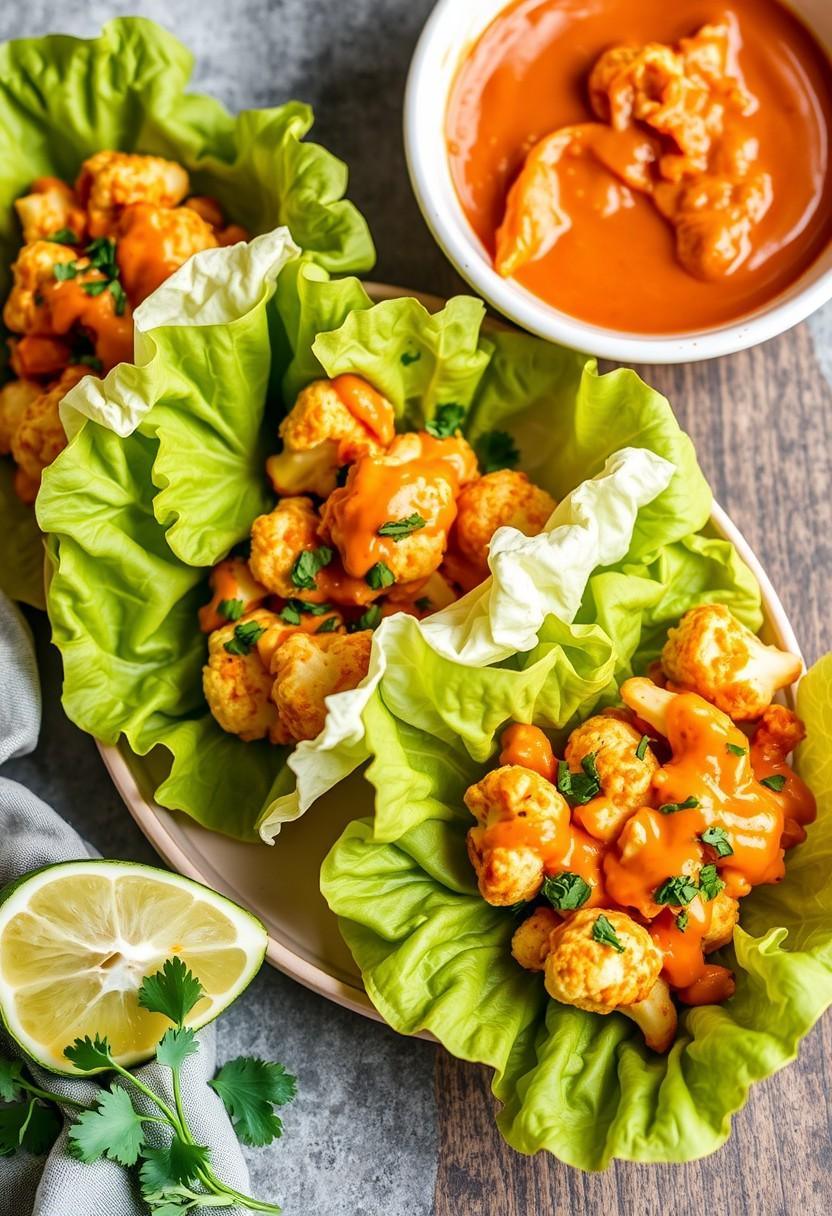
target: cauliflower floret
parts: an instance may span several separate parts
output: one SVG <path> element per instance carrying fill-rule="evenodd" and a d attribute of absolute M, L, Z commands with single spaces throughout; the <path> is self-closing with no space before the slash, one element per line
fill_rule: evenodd
<path fill-rule="evenodd" d="M 545 988 L 553 999 L 592 1012 L 608 1014 L 623 1006 L 631 1006 L 645 1000 L 651 992 L 662 970 L 662 954 L 646 930 L 624 912 L 592 908 L 578 911 L 551 934 L 549 953 L 545 963 Z"/>
<path fill-rule="evenodd" d="M 704 953 L 710 953 L 730 944 L 733 938 L 734 928 L 739 919 L 739 902 L 721 890 L 708 905 L 711 917 L 709 929 L 702 940 L 702 948 Z"/>
<path fill-rule="evenodd" d="M 77 257 L 77 251 L 71 247 L 53 242 L 38 240 L 22 247 L 12 268 L 14 282 L 3 311 L 3 320 L 7 328 L 17 333 L 29 333 L 42 327 L 43 316 L 40 295 L 41 289 L 48 283 L 55 282 L 55 266 L 75 261 Z"/>
<path fill-rule="evenodd" d="M 540 907 L 518 927 L 512 937 L 511 950 L 513 956 L 520 966 L 527 970 L 542 972 L 545 967 L 545 961 L 549 951 L 549 944 L 551 932 L 563 923 L 552 908 Z"/>
<path fill-rule="evenodd" d="M 464 802 L 478 823 L 468 833 L 469 858 L 477 874 L 480 893 L 487 903 L 497 906 L 507 906 L 534 898 L 540 890 L 545 876 L 544 862 L 552 857 L 565 854 L 569 846 L 569 806 L 553 785 L 535 772 L 517 765 L 506 765 L 492 771 L 466 791 Z"/>
<path fill-rule="evenodd" d="M 136 307 L 176 270 L 195 253 L 219 245 L 212 229 L 194 210 L 184 207 L 173 209 L 140 202 L 125 209 L 118 226 L 117 258 L 121 280 L 132 306 Z"/>
<path fill-rule="evenodd" d="M 11 440 L 11 450 L 12 456 L 31 482 L 39 485 L 42 471 L 51 464 L 66 445 L 67 440 L 59 415 L 59 405 L 64 395 L 89 372 L 84 366 L 72 365 L 64 370 L 59 380 L 28 403 Z"/>
<path fill-rule="evenodd" d="M 805 727 L 796 714 L 781 704 L 772 704 L 764 713 L 754 734 L 751 749 L 751 761 L 755 776 L 760 781 L 773 777 L 784 777 L 785 781 L 778 795 L 784 810 L 784 831 L 781 843 L 787 851 L 806 839 L 805 826 L 814 822 L 817 814 L 817 806 L 815 796 L 803 780 L 789 765 L 787 758 L 805 737 Z"/>
<path fill-rule="evenodd" d="M 268 594 L 267 590 L 254 579 L 245 560 L 232 557 L 219 562 L 211 572 L 209 583 L 213 593 L 211 600 L 199 610 L 200 629 L 204 632 L 210 632 L 238 619 L 261 606 Z M 225 605 L 225 611 L 220 611 L 220 605 Z"/>
<path fill-rule="evenodd" d="M 393 435 L 394 413 L 391 404 L 365 384 L 365 389 L 380 401 L 373 429 L 353 413 L 343 395 L 343 381 L 359 378 L 339 377 L 336 381 L 316 380 L 301 391 L 292 409 L 281 424 L 279 431 L 284 450 L 267 461 L 267 472 L 278 495 L 312 493 L 324 499 L 336 488 L 339 468 L 364 456 L 380 454 Z"/>
<path fill-rule="evenodd" d="M 279 622 L 274 613 L 260 609 L 212 633 L 208 639 L 209 659 L 203 670 L 203 690 L 212 715 L 223 730 L 249 741 L 268 737 L 274 743 L 289 742 L 281 728 L 277 709 L 271 700 L 272 679 L 259 654 L 253 630 L 240 646 L 239 628 L 248 624 L 258 625 L 264 632 Z M 228 644 L 244 653 L 228 652 Z"/>
<path fill-rule="evenodd" d="M 314 739 L 323 730 L 327 712 L 325 700 L 328 696 L 356 687 L 368 673 L 373 632 L 367 630 L 347 635 L 333 633 L 310 635 L 303 632 L 294 632 L 275 649 L 271 664 L 274 681 L 271 694 L 283 729 L 294 740 Z"/>
<path fill-rule="evenodd" d="M 194 211 L 209 225 L 214 229 L 221 229 L 225 224 L 225 214 L 219 202 L 211 196 L 191 196 L 185 200 L 184 207 Z"/>
<path fill-rule="evenodd" d="M 250 566 L 254 579 L 269 591 L 287 599 L 297 596 L 299 589 L 291 576 L 294 564 L 303 551 L 320 549 L 321 542 L 318 530 L 320 521 L 311 499 L 304 497 L 290 497 L 282 500 L 271 513 L 256 518 L 252 524 Z"/>
<path fill-rule="evenodd" d="M 500 738 L 501 751 L 499 759 L 501 765 L 517 764 L 536 772 L 550 782 L 554 781 L 557 771 L 557 762 L 550 741 L 543 731 L 535 725 L 520 723 L 513 723 L 502 732 Z"/>
<path fill-rule="evenodd" d="M 33 183 L 31 193 L 16 200 L 14 205 L 23 229 L 23 239 L 27 243 L 50 237 L 64 230 L 72 231 L 80 244 L 85 232 L 86 218 L 72 189 L 60 179 L 44 176 Z"/>
<path fill-rule="evenodd" d="M 76 193 L 88 212 L 90 233 L 94 238 L 112 233 L 121 209 L 132 204 L 147 203 L 156 206 L 174 208 L 188 193 L 189 183 L 188 174 L 179 164 L 157 157 L 106 150 L 102 150 L 85 161 L 76 183 Z"/>
<path fill-rule="evenodd" d="M 695 607 L 685 614 L 677 628 L 670 630 L 662 655 L 663 670 L 675 684 L 697 692 L 737 721 L 758 718 L 770 704 L 776 692 L 796 680 L 803 666 L 799 657 L 765 645 L 723 605 L 707 604 Z"/>
<path fill-rule="evenodd" d="M 30 333 L 16 339 L 9 339 L 10 356 L 9 361 L 11 369 L 20 379 L 41 378 L 53 378 L 59 375 L 72 360 L 73 354 L 72 344 L 66 339 L 44 334 Z"/>
<path fill-rule="evenodd" d="M 524 473 L 506 469 L 483 475 L 463 490 L 458 501 L 458 513 L 452 541 L 463 557 L 481 569 L 483 578 L 487 577 L 487 558 L 491 539 L 497 529 L 503 526 L 512 526 L 527 536 L 539 535 L 557 505 L 548 493 L 532 483 Z"/>
<path fill-rule="evenodd" d="M 806 732 L 804 724 L 796 714 L 785 706 L 777 704 L 773 704 L 765 710 L 754 734 L 753 748 L 773 758 L 777 756 L 782 762 L 806 738 Z"/>
<path fill-rule="evenodd" d="M 649 746 L 645 747 L 643 757 L 637 755 L 641 737 L 636 729 L 626 722 L 610 716 L 598 716 L 588 719 L 571 733 L 565 752 L 565 759 L 572 772 L 581 772 L 581 762 L 592 754 L 600 780 L 602 796 L 575 810 L 574 817 L 586 831 L 597 839 L 609 841 L 615 838 L 631 814 L 648 803 L 653 777 L 660 766 Z"/>
<path fill-rule="evenodd" d="M 0 389 L 0 456 L 10 453 L 12 439 L 28 407 L 43 391 L 37 383 L 23 379 L 17 379 L 9 382 Z"/>
<path fill-rule="evenodd" d="M 648 996 L 643 1000 L 627 1006 L 620 1007 L 618 1011 L 636 1023 L 643 1033 L 646 1045 L 657 1053 L 664 1053 L 669 1049 L 675 1038 L 678 1024 L 678 1015 L 667 983 L 661 976 L 655 982 Z"/>
<path fill-rule="evenodd" d="M 457 486 L 461 489 L 479 477 L 477 458 L 473 449 L 461 435 L 443 438 L 436 438 L 425 432 L 408 432 L 396 437 L 391 444 L 387 453 L 389 464 L 404 464 L 416 461 L 443 461 L 450 465 L 456 478 Z"/>

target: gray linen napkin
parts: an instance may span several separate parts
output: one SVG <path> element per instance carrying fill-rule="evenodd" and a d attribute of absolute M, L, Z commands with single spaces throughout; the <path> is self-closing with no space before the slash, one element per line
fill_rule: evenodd
<path fill-rule="evenodd" d="M 108 1159 L 87 1165 L 77 1161 L 66 1152 L 66 1126 L 46 1158 L 22 1153 L 0 1160 L 0 1211 L 9 1216 L 144 1216 L 148 1209 L 140 1197 L 134 1176 Z M 0 887 L 24 873 L 49 863 L 97 855 L 80 836 L 45 804 L 20 785 L 0 776 Z M 0 592 L 0 764 L 34 750 L 40 729 L 41 698 L 32 638 L 21 615 Z M 210 1146 L 216 1174 L 238 1191 L 248 1191 L 248 1173 L 238 1142 L 218 1095 L 206 1083 L 215 1070 L 216 1048 L 214 1027 L 200 1032 L 200 1051 L 188 1059 L 182 1069 L 183 1098 L 188 1119 L 197 1142 Z M 90 1104 L 98 1087 L 93 1081 L 59 1078 L 32 1065 L 31 1070 L 40 1086 Z M 170 1073 L 152 1062 L 137 1073 L 153 1089 L 171 1101 Z M 7 1056 L 21 1054 L 0 1029 L 0 1052 Z M 227 1216 L 240 1216 L 240 1209 L 223 1209 Z"/>

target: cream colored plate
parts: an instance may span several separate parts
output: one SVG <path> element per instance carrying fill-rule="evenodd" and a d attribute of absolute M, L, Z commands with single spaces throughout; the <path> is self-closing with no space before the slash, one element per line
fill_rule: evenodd
<path fill-rule="evenodd" d="M 123 742 L 117 746 L 97 744 L 112 779 L 138 826 L 165 861 L 174 869 L 232 899 L 262 918 L 269 935 L 267 958 L 272 965 L 314 991 L 354 1011 L 381 1020 L 364 991 L 359 974 L 340 935 L 336 921 L 319 893 L 319 868 L 324 857 L 348 821 L 372 813 L 371 787 L 356 774 L 323 798 L 300 820 L 284 826 L 275 846 L 243 844 L 206 830 L 185 816 L 165 810 L 155 803 L 152 792 L 165 772 L 158 757 L 136 757 Z M 732 542 L 760 582 L 765 616 L 764 639 L 799 654 L 796 637 L 772 586 L 754 553 L 724 512 L 715 503 L 711 522 L 717 534 Z M 431 309 L 442 307 L 439 299 L 382 285 L 366 285 L 374 299 L 416 294 Z"/>

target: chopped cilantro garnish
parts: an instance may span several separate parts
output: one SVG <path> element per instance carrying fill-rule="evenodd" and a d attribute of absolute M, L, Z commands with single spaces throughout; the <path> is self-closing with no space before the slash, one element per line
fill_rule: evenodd
<path fill-rule="evenodd" d="M 727 743 L 726 746 L 727 751 L 732 754 L 738 756 L 743 756 L 747 754 L 747 748 L 733 743 Z"/>
<path fill-rule="evenodd" d="M 100 270 L 109 279 L 115 279 L 118 274 L 118 265 L 116 259 L 116 246 L 114 241 L 105 237 L 94 239 L 85 249 L 85 255 L 89 258 L 91 268 Z"/>
<path fill-rule="evenodd" d="M 546 878 L 541 892 L 556 910 L 573 910 L 582 906 L 591 895 L 591 886 L 580 876 L 571 872 L 565 872 Z"/>
<path fill-rule="evenodd" d="M 395 577 L 389 567 L 383 562 L 376 562 L 367 572 L 365 576 L 365 580 L 370 587 L 375 590 L 380 590 L 391 586 L 395 581 Z"/>
<path fill-rule="evenodd" d="M 599 794 L 601 789 L 601 785 L 596 763 L 596 753 L 591 753 L 583 758 L 581 762 L 582 772 L 572 772 L 565 761 L 560 761 L 558 765 L 557 778 L 557 790 L 573 805 L 583 805 Z"/>
<path fill-rule="evenodd" d="M 432 602 L 429 597 L 425 596 L 415 600 L 415 606 L 419 612 L 428 612 L 432 606 Z"/>
<path fill-rule="evenodd" d="M 600 914 L 593 924 L 591 934 L 592 938 L 597 942 L 610 946 L 619 953 L 625 952 L 625 947 L 619 939 L 612 924 L 606 916 Z"/>
<path fill-rule="evenodd" d="M 650 737 L 643 734 L 635 751 L 636 756 L 639 760 L 644 761 L 650 741 Z"/>
<path fill-rule="evenodd" d="M 703 843 L 713 848 L 720 858 L 732 855 L 734 851 L 731 845 L 727 834 L 723 828 L 716 826 L 709 827 L 701 834 L 700 839 Z"/>
<path fill-rule="evenodd" d="M 55 279 L 61 282 L 75 278 L 80 271 L 75 261 L 71 261 L 64 263 L 57 263 L 53 268 L 53 272 Z"/>
<path fill-rule="evenodd" d="M 238 597 L 231 599 L 224 599 L 219 602 L 218 607 L 219 614 L 223 616 L 229 621 L 238 621 L 243 614 L 244 610 L 244 601 Z"/>
<path fill-rule="evenodd" d="M 682 875 L 669 878 L 657 888 L 654 894 L 654 899 L 657 904 L 676 906 L 684 906 L 688 904 L 700 893 L 699 888 L 690 877 Z"/>
<path fill-rule="evenodd" d="M 46 239 L 50 242 L 73 246 L 77 246 L 79 242 L 77 234 L 71 229 L 65 227 L 58 230 Z"/>
<path fill-rule="evenodd" d="M 521 457 L 512 437 L 507 432 L 492 430 L 482 435 L 476 445 L 476 452 L 483 470 L 487 474 L 506 468 L 514 468 Z"/>
<path fill-rule="evenodd" d="M 460 427 L 466 415 L 466 408 L 456 403 L 447 403 L 438 406 L 433 417 L 426 424 L 426 429 L 429 434 L 437 438 L 446 438 L 452 436 Z"/>
<path fill-rule="evenodd" d="M 321 546 L 315 549 L 303 551 L 296 559 L 291 570 L 291 578 L 294 585 L 304 590 L 313 590 L 317 589 L 316 574 L 333 560 L 334 552 L 330 547 Z"/>
<path fill-rule="evenodd" d="M 267 630 L 256 620 L 236 624 L 233 638 L 224 644 L 224 648 L 230 655 L 245 655 L 249 654 L 259 639 Z"/>
<path fill-rule="evenodd" d="M 378 528 L 378 536 L 388 537 L 397 542 L 410 535 L 415 531 L 425 527 L 427 522 L 419 513 L 414 513 L 409 516 L 396 521 L 387 521 Z"/>
<path fill-rule="evenodd" d="M 658 809 L 661 814 L 670 814 L 684 810 L 697 808 L 700 804 L 698 799 L 694 796 L 690 796 L 682 802 L 662 804 Z"/>
<path fill-rule="evenodd" d="M 706 900 L 714 900 L 726 884 L 719 878 L 717 868 L 714 864 L 709 864 L 702 867 L 699 876 L 699 887 Z"/>
<path fill-rule="evenodd" d="M 381 619 L 381 610 L 378 604 L 372 604 L 367 609 L 349 628 L 350 633 L 369 629 L 372 630 L 377 627 Z"/>
<path fill-rule="evenodd" d="M 317 634 L 321 634 L 333 632 L 339 626 L 339 617 L 332 615 L 321 622 L 316 631 Z"/>
<path fill-rule="evenodd" d="M 299 626 L 301 622 L 301 617 L 300 612 L 293 601 L 288 601 L 281 610 L 279 614 L 281 620 L 286 624 L 290 626 Z"/>
<path fill-rule="evenodd" d="M 111 279 L 107 285 L 113 298 L 115 312 L 117 316 L 123 316 L 127 301 L 127 297 L 121 284 L 117 279 Z"/>
<path fill-rule="evenodd" d="M 76 365 L 86 366 L 99 373 L 103 368 L 103 364 L 100 358 L 92 354 L 72 355 L 70 362 Z"/>
<path fill-rule="evenodd" d="M 685 932 L 689 922 L 689 912 L 684 908 L 675 918 L 675 923 L 680 932 Z"/>
<path fill-rule="evenodd" d="M 774 774 L 761 779 L 760 784 L 773 791 L 778 793 L 782 791 L 786 782 L 786 776 L 782 774 Z"/>

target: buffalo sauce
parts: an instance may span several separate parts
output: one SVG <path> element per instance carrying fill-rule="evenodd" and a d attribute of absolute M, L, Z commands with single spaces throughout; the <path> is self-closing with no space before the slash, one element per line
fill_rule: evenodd
<path fill-rule="evenodd" d="M 106 371 L 120 363 L 133 360 L 133 322 L 128 308 L 122 316 L 117 314 L 113 294 L 106 289 L 93 296 L 84 291 L 84 283 L 104 281 L 96 272 L 87 272 L 83 280 L 78 278 L 46 284 L 42 290 L 51 330 L 58 335 L 66 335 L 79 326 L 92 334 L 96 354 Z"/>
<path fill-rule="evenodd" d="M 556 776 L 557 764 L 550 741 L 541 729 L 533 725 L 514 723 L 501 734 L 501 741 L 500 765 L 519 765 L 535 772 L 552 782 Z"/>
<path fill-rule="evenodd" d="M 355 419 L 374 435 L 381 444 L 386 447 L 392 442 L 395 432 L 395 419 L 390 403 L 365 380 L 353 374 L 342 374 L 331 381 L 332 387 L 340 399 Z"/>
<path fill-rule="evenodd" d="M 447 134 L 451 171 L 465 213 L 489 254 L 493 255 L 509 192 L 529 153 L 567 127 L 581 133 L 562 147 L 550 146 L 563 229 L 543 255 L 513 271 L 519 283 L 553 306 L 593 323 L 629 332 L 664 333 L 702 329 L 729 322 L 767 303 L 800 276 L 826 246 L 832 229 L 832 183 L 827 146 L 832 117 L 832 76 L 825 55 L 799 20 L 774 0 L 730 0 L 721 7 L 699 0 L 571 0 L 516 0 L 492 23 L 463 62 L 448 105 Z M 692 178 L 693 194 L 667 181 L 654 198 L 643 191 L 640 174 L 666 153 L 667 144 L 639 122 L 625 132 L 605 128 L 588 102 L 591 72 L 605 51 L 621 44 L 674 46 L 722 17 L 731 22 L 737 33 L 736 63 L 751 103 L 741 109 L 742 138 L 728 131 L 723 152 L 730 166 L 720 181 Z M 753 171 L 737 190 L 736 203 L 753 221 L 744 227 L 741 215 L 731 239 L 744 256 L 725 259 L 733 269 L 716 280 L 694 276 L 680 261 L 680 254 L 708 268 L 699 245 L 701 224 L 738 164 L 752 157 Z M 676 220 L 685 212 L 684 240 L 677 241 Z M 630 136 L 615 147 L 610 135 Z M 720 255 L 723 245 L 717 240 L 710 249 Z"/>

